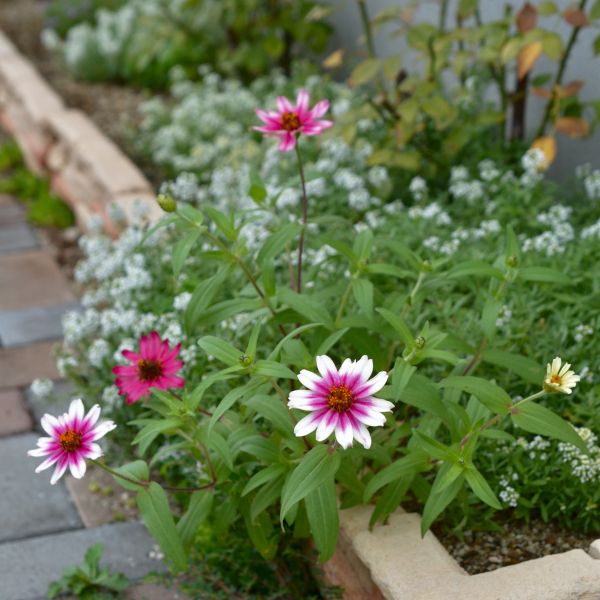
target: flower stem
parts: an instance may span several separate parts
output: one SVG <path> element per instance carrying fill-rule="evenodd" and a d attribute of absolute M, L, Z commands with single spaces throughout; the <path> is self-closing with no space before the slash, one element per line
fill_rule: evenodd
<path fill-rule="evenodd" d="M 349 298 L 352 287 L 352 280 L 348 284 L 340 303 L 336 316 L 335 322 L 336 326 L 339 326 L 343 313 L 345 307 Z"/>
<path fill-rule="evenodd" d="M 153 482 L 158 483 L 153 480 L 137 480 L 124 475 L 111 468 L 103 462 L 95 459 L 89 459 L 92 463 L 104 470 L 118 479 L 122 479 L 145 489 Z M 158 484 L 165 490 L 173 492 L 192 493 L 194 492 L 212 488 L 216 485 L 215 479 L 208 484 L 196 487 L 177 487 Z"/>
<path fill-rule="evenodd" d="M 300 176 L 302 191 L 302 221 L 303 225 L 299 240 L 296 278 L 296 291 L 301 294 L 302 288 L 302 269 L 305 234 L 308 221 L 308 198 L 306 190 L 306 184 L 303 163 L 298 143 L 296 143 L 295 148 Z"/>

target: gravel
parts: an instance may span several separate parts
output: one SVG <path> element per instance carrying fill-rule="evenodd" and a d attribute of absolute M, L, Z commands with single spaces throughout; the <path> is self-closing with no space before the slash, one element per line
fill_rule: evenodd
<path fill-rule="evenodd" d="M 536 519 L 529 523 L 508 520 L 497 524 L 501 527 L 501 531 L 483 531 L 465 530 L 464 541 L 459 540 L 452 532 L 437 528 L 435 532 L 440 541 L 459 564 L 470 574 L 475 574 L 494 570 L 501 567 L 578 548 L 587 550 L 591 542 L 599 537 L 592 534 L 572 531 Z"/>

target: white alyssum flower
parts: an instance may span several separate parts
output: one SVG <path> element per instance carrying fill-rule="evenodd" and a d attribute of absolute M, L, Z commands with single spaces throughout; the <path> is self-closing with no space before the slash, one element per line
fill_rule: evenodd
<path fill-rule="evenodd" d="M 409 185 L 409 190 L 415 201 L 420 201 L 426 197 L 428 189 L 426 181 L 422 177 L 416 176 L 411 181 Z"/>
<path fill-rule="evenodd" d="M 48 398 L 52 392 L 54 388 L 54 383 L 50 379 L 44 378 L 37 378 L 31 383 L 30 390 L 33 395 L 38 399 L 42 400 Z"/>
<path fill-rule="evenodd" d="M 175 310 L 180 311 L 184 311 L 187 307 L 193 295 L 189 292 L 183 292 L 175 297 L 173 304 Z"/>
<path fill-rule="evenodd" d="M 571 394 L 576 385 L 580 380 L 580 376 L 570 369 L 571 363 L 562 363 L 561 357 L 555 357 L 552 362 L 547 365 L 547 369 L 546 376 L 544 380 L 544 389 L 548 392 L 562 393 Z"/>

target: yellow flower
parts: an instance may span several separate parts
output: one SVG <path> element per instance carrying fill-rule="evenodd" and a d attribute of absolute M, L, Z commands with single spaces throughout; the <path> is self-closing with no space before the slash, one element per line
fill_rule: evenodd
<path fill-rule="evenodd" d="M 562 364 L 561 358 L 557 357 L 551 362 L 547 366 L 546 376 L 544 380 L 544 389 L 548 392 L 560 392 L 570 394 L 572 390 L 580 380 L 580 376 L 570 369 L 571 363 L 566 363 Z"/>

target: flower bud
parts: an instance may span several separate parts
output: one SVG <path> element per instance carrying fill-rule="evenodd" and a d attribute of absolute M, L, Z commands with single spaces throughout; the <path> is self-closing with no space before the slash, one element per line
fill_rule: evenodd
<path fill-rule="evenodd" d="M 169 213 L 171 212 L 175 212 L 177 208 L 177 202 L 172 196 L 164 194 L 158 194 L 157 201 L 159 205 L 164 211 Z"/>
<path fill-rule="evenodd" d="M 243 354 L 239 356 L 239 362 L 241 366 L 246 367 L 250 366 L 252 362 L 252 358 L 245 354 Z"/>
<path fill-rule="evenodd" d="M 419 350 L 424 348 L 426 344 L 426 340 L 424 336 L 418 336 L 415 340 L 415 345 Z"/>
<path fill-rule="evenodd" d="M 517 256 L 511 255 L 506 257 L 506 265 L 510 268 L 514 268 L 518 267 L 519 263 L 519 260 Z"/>

